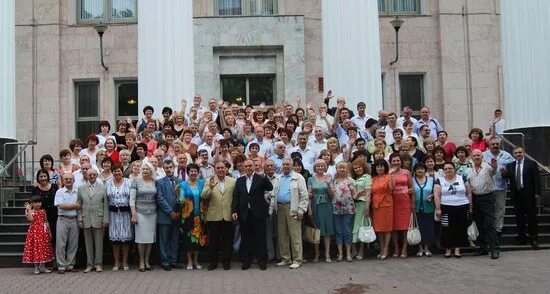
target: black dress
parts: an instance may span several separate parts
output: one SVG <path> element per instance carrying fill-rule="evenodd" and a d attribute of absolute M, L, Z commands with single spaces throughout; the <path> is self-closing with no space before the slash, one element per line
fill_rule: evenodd
<path fill-rule="evenodd" d="M 42 208 L 46 211 L 47 217 L 52 235 L 51 242 L 55 247 L 56 233 L 56 226 L 58 215 L 58 209 L 54 204 L 55 194 L 59 187 L 55 184 L 51 184 L 50 190 L 45 191 L 41 190 L 38 186 L 32 188 L 31 195 L 39 195 L 42 200 Z"/>
<path fill-rule="evenodd" d="M 116 144 L 118 145 L 123 144 L 121 145 L 126 145 L 126 142 L 125 135 L 121 136 L 116 133 L 118 132 L 115 132 L 111 134 L 114 136 L 116 140 Z M 123 149 L 118 147 L 117 146 L 117 151 L 121 151 Z"/>

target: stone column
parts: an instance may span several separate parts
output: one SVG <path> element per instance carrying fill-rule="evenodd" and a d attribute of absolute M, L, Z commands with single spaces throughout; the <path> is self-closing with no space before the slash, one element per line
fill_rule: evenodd
<path fill-rule="evenodd" d="M 0 140 L 11 139 L 16 139 L 16 134 L 15 118 L 16 112 L 15 81 L 15 0 L 2 0 L 0 3 L 0 99 L 1 103 L 0 110 Z"/>
<path fill-rule="evenodd" d="M 158 1 L 138 0 L 139 9 L 138 18 L 138 81 L 139 97 L 138 102 L 140 113 L 144 106 L 150 105 L 154 107 L 156 117 L 161 117 L 162 106 L 170 106 L 175 110 L 180 108 L 180 99 L 187 99 L 190 106 L 194 92 L 194 55 L 193 32 L 193 1 L 169 0 Z"/>
<path fill-rule="evenodd" d="M 506 129 L 514 129 L 545 126 L 550 126 L 550 117 L 547 112 L 550 107 L 550 100 L 547 95 L 550 91 L 550 66 L 550 41 L 547 30 L 550 25 L 548 14 L 550 10 L 550 1 L 544 0 L 516 1 L 510 0 L 503 0 L 501 4 L 502 63 L 503 69 L 504 95 L 504 114 L 506 121 Z"/>
<path fill-rule="evenodd" d="M 367 104 L 367 113 L 377 118 L 377 111 L 383 108 L 383 102 L 381 80 L 381 70 L 378 13 L 377 1 L 371 0 L 354 0 L 344 1 L 322 0 L 323 72 L 325 93 L 332 89 L 335 97 L 342 96 L 346 97 L 347 107 L 355 111 L 358 102 L 362 101 Z M 336 101 L 331 101 L 331 107 L 336 105 Z"/>

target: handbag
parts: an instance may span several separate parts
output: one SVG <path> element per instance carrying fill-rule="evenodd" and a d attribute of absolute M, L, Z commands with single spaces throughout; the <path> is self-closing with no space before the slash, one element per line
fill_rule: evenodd
<path fill-rule="evenodd" d="M 409 228 L 407 232 L 407 241 L 409 245 L 416 245 L 420 244 L 421 240 L 421 235 L 420 231 L 418 227 L 417 220 L 415 213 L 411 213 Z"/>
<path fill-rule="evenodd" d="M 477 240 L 478 236 L 479 236 L 479 232 L 476 224 L 475 221 L 472 221 L 471 225 L 469 226 L 467 230 L 468 238 L 470 241 L 474 241 Z"/>
<path fill-rule="evenodd" d="M 303 232 L 302 236 L 304 241 L 314 244 L 319 244 L 320 242 L 320 229 L 308 226 L 305 226 Z"/>
<path fill-rule="evenodd" d="M 361 225 L 358 231 L 358 237 L 357 235 L 358 240 L 364 243 L 371 243 L 375 241 L 376 239 L 376 235 L 372 226 L 372 224 L 369 216 L 367 219 L 367 225 L 364 224 L 365 217 L 364 214 L 362 218 Z"/>

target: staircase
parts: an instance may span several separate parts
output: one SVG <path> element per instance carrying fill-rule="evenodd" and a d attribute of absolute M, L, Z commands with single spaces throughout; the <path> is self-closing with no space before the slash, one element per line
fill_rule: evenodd
<path fill-rule="evenodd" d="M 9 206 L 2 205 L 3 223 L 0 223 L 0 267 L 8 267 L 21 266 L 22 255 L 27 231 L 29 225 L 24 214 L 24 203 L 29 201 L 31 194 L 32 193 L 16 189 L 15 198 L 15 208 L 13 205 L 13 201 L 9 201 Z"/>

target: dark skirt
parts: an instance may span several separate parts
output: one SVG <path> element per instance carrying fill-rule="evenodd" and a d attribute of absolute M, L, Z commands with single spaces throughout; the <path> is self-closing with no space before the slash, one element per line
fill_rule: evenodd
<path fill-rule="evenodd" d="M 430 246 L 436 244 L 435 229 L 434 213 L 427 213 L 417 212 L 416 214 L 419 228 L 421 235 L 421 244 Z"/>
<path fill-rule="evenodd" d="M 452 248 L 468 246 L 469 245 L 467 231 L 469 224 L 469 204 L 456 206 L 441 205 L 442 214 L 441 215 L 441 232 L 440 239 L 441 247 L 449 249 Z"/>

